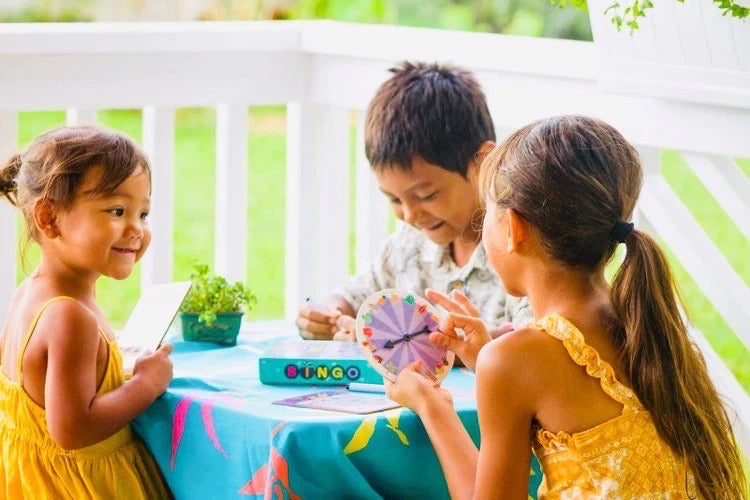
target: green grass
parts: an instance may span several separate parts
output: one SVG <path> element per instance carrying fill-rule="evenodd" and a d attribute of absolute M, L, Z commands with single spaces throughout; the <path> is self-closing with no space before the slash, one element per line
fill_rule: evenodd
<path fill-rule="evenodd" d="M 285 136 L 283 107 L 256 107 L 249 111 L 248 161 L 249 165 L 247 210 L 249 245 L 247 265 L 247 282 L 258 297 L 258 305 L 249 319 L 280 318 L 283 314 L 285 195 Z M 215 177 L 215 115 L 211 108 L 192 108 L 177 110 L 176 126 L 175 159 L 174 280 L 188 279 L 192 259 L 213 263 Z M 662 156 L 662 173 L 746 284 L 750 283 L 750 243 L 731 221 L 675 152 L 665 151 Z M 677 278 L 691 317 L 746 389 L 750 392 L 750 356 L 685 270 L 670 253 Z M 137 300 L 141 274 L 137 271 L 122 283 L 102 278 L 97 291 L 99 301 L 116 328 L 123 324 Z M 22 147 L 43 131 L 64 123 L 64 112 L 32 112 L 19 115 L 19 142 Z M 127 133 L 140 142 L 142 137 L 140 111 L 99 111 L 98 119 L 101 124 Z M 26 253 L 26 269 L 31 271 L 38 260 L 38 249 L 31 244 Z M 746 175 L 750 175 L 750 160 L 737 160 Z M 355 173 L 353 169 L 349 192 L 353 192 Z M 348 263 L 351 272 L 354 267 L 353 255 Z M 355 223 L 352 209 L 350 228 Z M 354 143 L 354 129 L 349 140 Z M 350 240 L 353 249 L 355 240 L 353 235 Z M 26 274 L 19 271 L 20 280 Z"/>

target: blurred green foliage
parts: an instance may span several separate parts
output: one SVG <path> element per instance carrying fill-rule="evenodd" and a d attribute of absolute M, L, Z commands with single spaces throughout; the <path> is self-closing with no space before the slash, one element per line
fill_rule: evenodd
<path fill-rule="evenodd" d="M 31 0 L 33 1 L 21 2 L 22 5 L 14 9 L 3 7 L 3 2 L 0 0 L 0 22 L 86 22 L 95 21 L 92 8 L 95 4 L 95 0 Z"/>
<path fill-rule="evenodd" d="M 591 40 L 591 30 L 587 13 L 578 9 L 562 9 L 548 1 L 532 0 L 432 0 L 428 2 L 420 0 L 299 0 L 291 4 L 285 12 L 275 11 L 275 16 L 298 19 L 332 19 L 357 22 L 380 23 L 471 31 L 488 32 L 544 37 Z"/>
<path fill-rule="evenodd" d="M 155 19 L 151 6 L 143 0 L 119 1 L 117 9 L 108 9 L 116 0 L 29 0 L 23 8 L 11 10 L 0 8 L 0 21 L 13 22 L 122 21 L 127 20 L 210 20 L 289 19 L 327 19 L 354 22 L 387 24 L 544 37 L 591 40 L 591 31 L 587 13 L 579 8 L 559 8 L 567 3 L 585 7 L 583 0 L 559 0 L 558 4 L 545 0 L 290 0 L 210 0 L 202 3 L 200 11 L 192 11 L 187 8 L 189 1 L 173 2 L 181 8 L 173 10 L 182 14 L 166 14 L 163 8 Z M 113 11 L 124 18 L 111 18 Z"/>
<path fill-rule="evenodd" d="M 93 18 L 82 11 L 74 8 L 68 8 L 61 10 L 51 10 L 34 6 L 19 10 L 4 12 L 0 12 L 0 22 L 17 23 L 46 22 L 80 22 L 93 21 Z"/>

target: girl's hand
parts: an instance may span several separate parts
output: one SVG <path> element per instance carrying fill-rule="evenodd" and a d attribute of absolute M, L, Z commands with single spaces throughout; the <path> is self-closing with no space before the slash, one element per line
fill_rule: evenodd
<path fill-rule="evenodd" d="M 452 397 L 448 391 L 440 387 L 438 383 L 431 380 L 421 373 L 421 360 L 417 360 L 404 368 L 399 373 L 395 382 L 384 379 L 386 394 L 390 399 L 410 409 L 421 416 L 426 411 L 437 406 L 453 406 Z"/>
<path fill-rule="evenodd" d="M 170 344 L 163 344 L 156 352 L 144 354 L 136 360 L 133 371 L 133 380 L 137 379 L 143 381 L 147 386 L 151 388 L 155 399 L 165 392 L 173 376 L 173 366 L 171 361 L 168 356 L 172 351 L 174 347 Z"/>
<path fill-rule="evenodd" d="M 442 307 L 449 313 L 441 325 L 439 332 L 435 332 L 430 335 L 430 340 L 437 345 L 453 351 L 470 370 L 474 371 L 479 350 L 492 339 L 485 325 L 479 317 L 479 313 L 466 296 L 456 290 L 452 291 L 451 298 L 433 290 L 427 288 L 426 297 Z M 462 330 L 463 336 L 459 335 L 456 329 Z"/>

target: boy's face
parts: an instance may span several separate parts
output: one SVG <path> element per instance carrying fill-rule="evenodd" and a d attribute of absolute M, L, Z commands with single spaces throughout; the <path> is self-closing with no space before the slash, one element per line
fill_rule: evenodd
<path fill-rule="evenodd" d="M 380 189 L 388 198 L 396 217 L 424 232 L 427 237 L 436 244 L 447 244 L 455 240 L 460 236 L 471 237 L 475 234 L 471 226 L 472 217 L 480 207 L 478 193 L 475 186 L 475 178 L 478 173 L 478 166 L 473 161 L 469 169 L 468 179 L 464 179 L 460 174 L 444 169 L 415 156 L 408 171 L 397 166 L 387 165 L 377 165 L 374 170 Z"/>

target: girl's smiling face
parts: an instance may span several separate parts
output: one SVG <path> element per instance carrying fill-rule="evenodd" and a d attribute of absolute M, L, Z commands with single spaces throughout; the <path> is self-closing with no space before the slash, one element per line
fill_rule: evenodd
<path fill-rule="evenodd" d="M 105 275 L 117 279 L 127 278 L 132 272 L 135 264 L 143 255 L 151 240 L 151 234 L 147 219 L 150 208 L 151 179 L 148 170 L 138 166 L 134 173 L 109 193 L 94 193 L 102 170 L 96 167 L 87 172 L 70 208 L 58 212 L 58 222 L 59 237 L 51 241 L 60 251 L 61 259 L 72 269 L 83 274 Z"/>
<path fill-rule="evenodd" d="M 474 164 L 469 168 L 468 179 L 455 172 L 449 171 L 415 156 L 408 171 L 395 165 L 376 166 L 374 170 L 380 189 L 389 200 L 395 216 L 422 231 L 434 243 L 443 245 L 451 242 L 462 236 L 474 237 L 475 233 L 471 225 L 472 217 L 480 207 L 478 194 L 474 180 L 478 169 Z"/>

